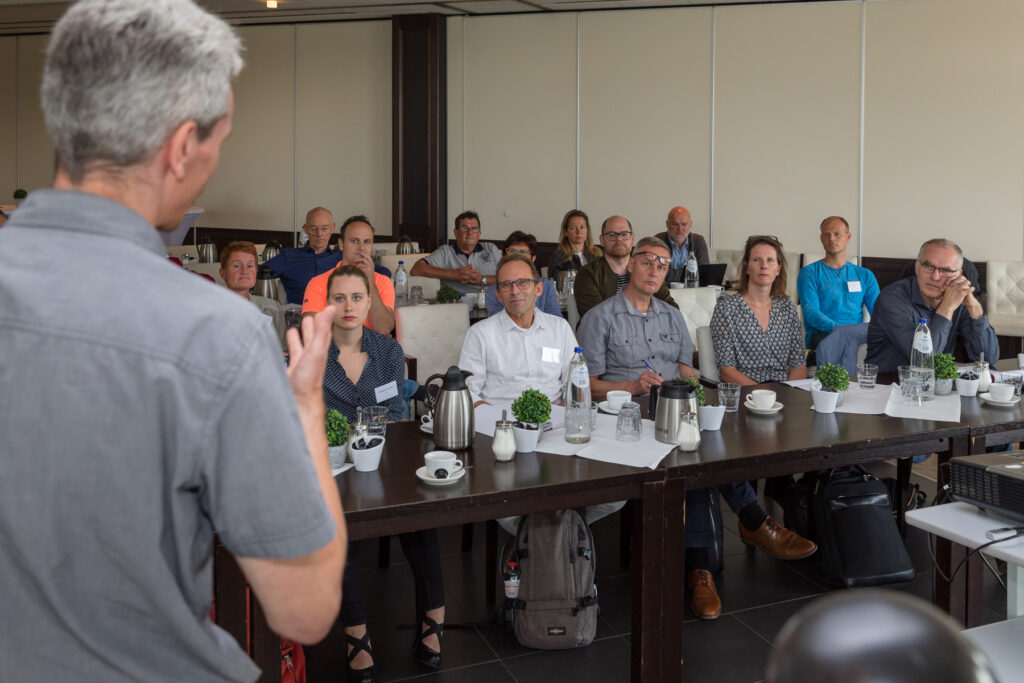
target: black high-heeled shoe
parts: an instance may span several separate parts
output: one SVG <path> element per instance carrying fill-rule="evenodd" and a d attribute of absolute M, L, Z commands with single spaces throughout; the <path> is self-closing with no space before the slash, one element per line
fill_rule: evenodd
<path fill-rule="evenodd" d="M 374 665 L 363 669 L 353 669 L 351 665 L 353 660 L 357 656 L 359 652 L 365 652 L 372 658 L 373 652 L 368 629 L 360 639 L 346 632 L 344 634 L 347 644 L 351 645 L 353 649 L 348 653 L 346 663 L 348 671 L 348 680 L 353 683 L 374 683 Z"/>
<path fill-rule="evenodd" d="M 429 617 L 424 615 L 421 623 L 427 626 L 426 630 L 422 630 L 415 636 L 413 646 L 414 656 L 418 662 L 429 668 L 436 670 L 440 668 L 441 662 L 441 653 L 430 649 L 423 642 L 424 638 L 430 635 L 437 635 L 439 643 L 444 629 L 444 623 L 438 623 Z"/>

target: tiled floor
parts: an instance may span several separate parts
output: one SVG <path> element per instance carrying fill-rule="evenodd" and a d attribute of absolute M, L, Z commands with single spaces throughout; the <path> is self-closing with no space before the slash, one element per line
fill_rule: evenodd
<path fill-rule="evenodd" d="M 377 541 L 366 543 L 361 560 L 379 681 L 457 681 L 461 683 L 544 682 L 620 683 L 629 680 L 630 576 L 619 564 L 619 516 L 614 515 L 594 525 L 598 556 L 598 583 L 601 614 L 596 641 L 588 648 L 566 651 L 534 651 L 519 646 L 492 620 L 494 610 L 485 605 L 483 559 L 483 525 L 477 525 L 473 552 L 460 553 L 458 527 L 441 530 L 447 602 L 447 623 L 458 627 L 446 631 L 443 643 L 444 664 L 441 672 L 427 672 L 412 658 L 413 584 L 398 543 L 392 539 L 392 565 L 385 569 L 376 569 Z M 688 682 L 747 683 L 762 680 L 775 636 L 787 619 L 827 590 L 816 575 L 815 558 L 786 563 L 746 548 L 736 535 L 736 519 L 723 504 L 726 532 L 726 568 L 717 583 L 725 611 L 717 621 L 696 621 L 688 611 L 684 615 L 684 680 Z M 306 649 L 309 683 L 345 681 L 345 647 L 338 627 L 320 644 Z M 894 588 L 931 600 L 932 567 L 925 534 L 913 528 L 908 532 L 907 544 L 919 575 L 915 582 Z M 988 621 L 1005 619 L 1005 595 L 992 576 L 985 577 L 985 616 Z M 935 485 L 920 479 L 931 501 Z"/>

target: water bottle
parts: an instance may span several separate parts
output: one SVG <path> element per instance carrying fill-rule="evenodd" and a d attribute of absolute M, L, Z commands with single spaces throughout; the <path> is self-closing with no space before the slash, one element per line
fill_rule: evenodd
<path fill-rule="evenodd" d="M 685 275 L 684 284 L 686 288 L 695 288 L 699 286 L 699 272 L 698 263 L 695 255 L 691 252 L 687 260 L 685 267 Z"/>
<path fill-rule="evenodd" d="M 408 293 L 408 276 L 404 268 L 404 261 L 400 260 L 394 276 L 394 285 L 396 300 L 406 301 Z"/>
<path fill-rule="evenodd" d="M 588 366 L 581 347 L 576 347 L 575 352 L 570 364 L 564 398 L 565 412 L 566 440 L 570 443 L 586 443 L 590 441 L 591 425 L 591 417 L 590 413 L 591 397 Z"/>
<path fill-rule="evenodd" d="M 513 600 L 518 598 L 519 591 L 520 579 L 517 562 L 512 561 L 508 563 L 507 570 L 503 577 L 505 597 Z"/>
<path fill-rule="evenodd" d="M 934 396 L 935 378 L 933 345 L 930 330 L 927 324 L 927 319 L 921 318 L 914 334 L 910 362 L 913 376 L 920 378 L 921 386 L 921 400 L 932 400 Z"/>

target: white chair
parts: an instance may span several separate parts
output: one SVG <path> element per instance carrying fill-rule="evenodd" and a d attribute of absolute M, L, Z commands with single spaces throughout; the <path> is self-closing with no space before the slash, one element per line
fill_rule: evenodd
<path fill-rule="evenodd" d="M 730 282 L 735 281 L 739 279 L 739 267 L 742 262 L 743 250 L 725 249 L 715 249 L 709 249 L 709 256 L 711 263 L 723 263 L 727 264 L 724 280 Z"/>
<path fill-rule="evenodd" d="M 987 314 L 990 323 L 998 335 L 1012 337 L 1024 337 L 1024 262 L 1010 261 L 988 261 L 986 281 L 987 287 Z"/>
<path fill-rule="evenodd" d="M 422 294 L 425 299 L 435 297 L 441 285 L 441 281 L 435 278 L 431 278 L 418 276 L 411 276 L 407 279 L 410 290 L 414 286 L 420 286 L 422 289 Z"/>
<path fill-rule="evenodd" d="M 429 253 L 422 253 L 398 255 L 389 253 L 382 256 L 381 261 L 382 266 L 389 269 L 393 276 L 397 270 L 399 260 L 403 261 L 406 273 L 410 272 L 414 264 L 421 259 L 429 255 Z"/>
<path fill-rule="evenodd" d="M 411 378 L 423 383 L 431 375 L 446 372 L 450 366 L 457 365 L 465 335 L 469 326 L 469 307 L 462 303 L 409 306 L 398 307 L 395 312 L 396 322 L 396 338 L 406 356 L 416 359 L 416 373 Z"/>
<path fill-rule="evenodd" d="M 711 334 L 709 326 L 703 326 L 696 329 L 696 343 L 700 361 L 699 375 L 701 379 L 710 383 L 716 386 L 720 381 L 720 376 L 717 366 Z"/>
<path fill-rule="evenodd" d="M 690 338 L 696 349 L 696 329 L 709 325 L 717 299 L 717 291 L 710 287 L 700 287 L 698 288 L 676 288 L 670 289 L 670 294 L 677 304 L 684 318 Z"/>

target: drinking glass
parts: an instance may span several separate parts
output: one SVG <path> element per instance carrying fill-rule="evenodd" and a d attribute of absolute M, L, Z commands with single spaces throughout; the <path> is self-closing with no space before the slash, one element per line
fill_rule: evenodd
<path fill-rule="evenodd" d="M 283 308 L 284 321 L 287 328 L 294 327 L 300 328 L 302 315 L 301 310 L 301 305 L 295 304 L 286 304 Z"/>
<path fill-rule="evenodd" d="M 423 300 L 423 293 L 422 286 L 418 285 L 410 286 L 409 295 L 410 304 L 415 305 L 421 304 Z"/>
<path fill-rule="evenodd" d="M 639 404 L 632 402 L 628 402 L 623 404 L 617 416 L 616 433 L 615 439 L 622 441 L 638 441 L 641 437 L 641 414 Z"/>
<path fill-rule="evenodd" d="M 911 366 L 898 366 L 899 381 L 903 402 L 908 404 L 919 405 L 921 401 L 921 396 L 922 384 L 920 376 L 916 374 Z"/>
<path fill-rule="evenodd" d="M 873 390 L 875 386 L 878 370 L 877 364 L 859 363 L 857 366 L 857 379 L 859 388 L 863 390 Z"/>
<path fill-rule="evenodd" d="M 1021 395 L 1022 389 L 1022 384 L 1024 384 L 1024 377 L 1020 374 L 1012 374 L 1004 373 L 1002 377 L 1002 381 L 1007 384 L 1011 384 L 1014 388 L 1014 397 L 1018 399 Z"/>
<path fill-rule="evenodd" d="M 592 431 L 596 428 L 597 424 L 598 408 L 598 402 L 592 400 L 591 405 L 591 427 Z M 1018 385 L 1018 394 L 1019 392 L 1019 383 Z"/>
<path fill-rule="evenodd" d="M 363 407 L 363 413 L 367 422 L 369 435 L 375 435 L 384 436 L 386 429 L 388 410 L 387 406 L 376 405 Z"/>
<path fill-rule="evenodd" d="M 740 385 L 732 383 L 719 383 L 717 387 L 720 403 L 725 406 L 727 412 L 737 412 L 739 403 L 740 393 Z"/>

